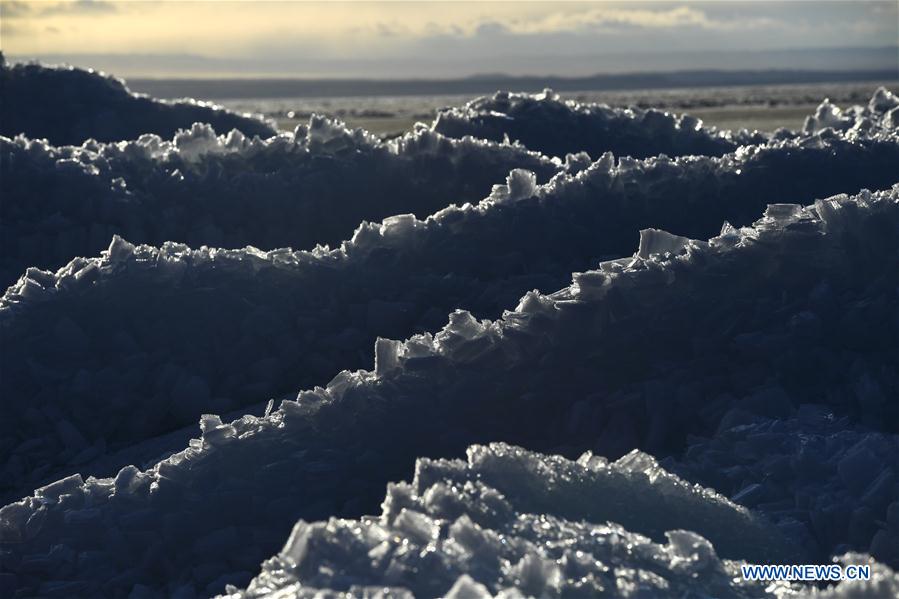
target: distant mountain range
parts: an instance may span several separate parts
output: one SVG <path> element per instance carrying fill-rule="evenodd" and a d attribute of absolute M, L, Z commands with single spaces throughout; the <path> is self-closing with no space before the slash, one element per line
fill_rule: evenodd
<path fill-rule="evenodd" d="M 746 71 L 701 70 L 649 73 L 599 74 L 587 77 L 513 76 L 500 74 L 480 75 L 457 79 L 274 79 L 128 79 L 128 85 L 134 91 L 162 98 L 193 97 L 215 99 L 382 96 L 480 94 L 502 89 L 538 91 L 548 87 L 558 91 L 586 91 L 662 89 L 725 86 L 827 83 L 870 81 L 899 81 L 895 69 L 875 70 L 780 70 Z"/>

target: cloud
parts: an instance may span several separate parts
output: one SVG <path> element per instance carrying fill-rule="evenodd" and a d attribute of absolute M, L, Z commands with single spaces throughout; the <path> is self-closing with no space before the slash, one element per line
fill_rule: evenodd
<path fill-rule="evenodd" d="M 622 8 L 601 6 L 574 12 L 557 12 L 533 19 L 511 20 L 506 27 L 511 33 L 529 35 L 555 33 L 584 33 L 598 30 L 667 29 L 696 28 L 707 30 L 727 30 L 778 26 L 780 22 L 769 17 L 738 18 L 712 18 L 703 10 L 694 7 L 680 6 L 666 9 Z"/>
<path fill-rule="evenodd" d="M 625 58 L 636 53 L 743 51 L 791 47 L 896 45 L 896 3 L 823 2 L 811 11 L 806 2 L 711 2 L 707 1 L 576 3 L 526 2 L 514 4 L 461 2 L 449 8 L 445 3 L 333 3 L 309 4 L 297 2 L 82 2 L 0 0 L 7 54 L 25 56 L 80 53 L 123 54 L 188 54 L 219 59 L 231 63 L 239 59 L 255 64 L 277 64 L 278 73 L 301 74 L 320 73 L 329 67 L 342 74 L 369 75 L 372 61 L 389 72 L 446 77 L 476 71 L 528 73 L 587 72 L 640 66 Z M 56 26 L 60 32 L 51 36 L 43 27 Z M 124 62 L 124 72 L 135 72 Z"/>
<path fill-rule="evenodd" d="M 507 34 L 511 32 L 509 28 L 505 24 L 495 21 L 486 21 L 478 24 L 474 32 L 476 35 L 485 36 Z"/>
<path fill-rule="evenodd" d="M 87 13 L 92 14 L 115 13 L 118 9 L 113 3 L 105 0 L 75 0 L 67 2 L 59 2 L 51 6 L 45 8 L 42 12 L 45 16 L 61 14 L 80 14 Z"/>
<path fill-rule="evenodd" d="M 23 27 L 17 24 L 14 24 L 9 21 L 4 19 L 0 24 L 0 31 L 2 31 L 2 36 L 7 38 L 20 37 L 24 37 L 31 31 L 27 27 Z"/>
<path fill-rule="evenodd" d="M 510 28 L 513 32 L 526 34 L 571 32 L 590 29 L 624 25 L 632 27 L 655 28 L 665 28 L 689 26 L 709 27 L 714 24 L 702 10 L 683 6 L 662 10 L 640 9 L 630 9 L 607 7 L 598 7 L 579 12 L 555 13 L 537 19 L 510 23 Z"/>
<path fill-rule="evenodd" d="M 4 0 L 0 5 L 0 12 L 4 19 L 15 19 L 38 18 L 66 15 L 88 14 L 92 15 L 117 13 L 118 9 L 116 5 L 106 0 L 71 0 L 58 2 L 30 3 L 19 0 Z"/>
<path fill-rule="evenodd" d="M 783 21 L 766 16 L 711 16 L 703 9 L 687 6 L 678 6 L 667 8 L 629 8 L 625 7 L 588 5 L 573 10 L 569 8 L 521 16 L 507 17 L 494 14 L 472 18 L 463 21 L 438 23 L 431 21 L 415 29 L 407 27 L 401 33 L 414 38 L 471 38 L 489 36 L 514 36 L 529 37 L 553 35 L 576 35 L 600 32 L 632 31 L 636 29 L 650 31 L 694 29 L 709 31 L 728 31 L 766 27 L 784 27 Z M 385 32 L 397 32 L 396 24 L 380 22 L 364 28 L 386 38 Z"/>
<path fill-rule="evenodd" d="M 405 36 L 409 34 L 409 28 L 405 25 L 395 21 L 390 22 L 384 22 L 376 23 L 374 26 L 377 36 L 391 38 Z"/>
<path fill-rule="evenodd" d="M 32 11 L 32 7 L 25 2 L 20 0 L 5 0 L 0 3 L 0 16 L 2 16 L 3 20 L 19 19 L 28 16 Z"/>

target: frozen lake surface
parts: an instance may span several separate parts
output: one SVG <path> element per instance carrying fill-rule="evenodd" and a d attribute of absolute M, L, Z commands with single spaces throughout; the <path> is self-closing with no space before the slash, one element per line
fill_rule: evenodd
<path fill-rule="evenodd" d="M 699 88 L 613 91 L 584 91 L 564 92 L 565 97 L 579 101 L 604 103 L 614 106 L 636 106 L 657 108 L 679 113 L 687 113 L 702 119 L 706 124 L 724 129 L 755 129 L 773 131 L 780 127 L 799 129 L 804 119 L 824 97 L 842 105 L 865 102 L 880 85 L 895 86 L 895 82 L 879 81 L 859 83 L 707 87 Z M 358 126 L 380 135 L 392 135 L 409 130 L 416 121 L 430 122 L 440 107 L 461 105 L 473 98 L 472 94 L 428 96 L 395 96 L 263 98 L 214 98 L 216 102 L 240 112 L 260 113 L 274 119 L 282 130 L 290 130 L 313 113 L 324 114 L 340 118 L 352 126 Z"/>

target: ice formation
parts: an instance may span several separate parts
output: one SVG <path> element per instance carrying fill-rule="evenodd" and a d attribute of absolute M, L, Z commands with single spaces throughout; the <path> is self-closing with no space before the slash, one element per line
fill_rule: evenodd
<path fill-rule="evenodd" d="M 533 454 L 501 444 L 469 447 L 467 460 L 418 460 L 413 481 L 390 486 L 381 517 L 296 524 L 282 551 L 264 563 L 262 573 L 243 591 L 230 590 L 230 599 L 274 597 L 314 598 L 324 592 L 348 592 L 350 596 L 439 597 L 470 599 L 541 597 L 795 597 L 891 597 L 899 593 L 899 577 L 888 568 L 855 554 L 843 556 L 842 563 L 871 564 L 875 580 L 864 583 L 844 582 L 825 592 L 796 583 L 773 584 L 743 581 L 739 562 L 720 558 L 716 549 L 735 538 L 743 549 L 770 545 L 776 536 L 722 498 L 691 488 L 654 465 L 652 458 L 636 451 L 611 464 L 588 453 L 576 461 Z M 715 544 L 693 530 L 669 529 L 693 516 L 693 526 L 703 526 L 719 540 Z M 645 515 L 656 520 L 650 524 L 640 518 Z"/>
<path fill-rule="evenodd" d="M 791 199 L 805 203 L 849 188 L 889 186 L 899 160 L 899 143 L 894 139 L 846 139 L 825 134 L 754 147 L 720 158 L 698 157 L 616 161 L 609 155 L 574 176 L 560 176 L 539 187 L 534 176 L 519 170 L 480 204 L 446 208 L 423 222 L 410 215 L 389 218 L 380 224 L 363 224 L 341 248 L 311 252 L 196 249 L 177 244 L 137 248 L 117 237 L 102 258 L 77 259 L 54 274 L 31 268 L 0 300 L 0 331 L 17 340 L 20 350 L 0 356 L 5 373 L 0 388 L 12 401 L 2 410 L 0 460 L 5 492 L 37 483 L 62 468 L 82 465 L 111 445 L 133 442 L 194 421 L 200 412 L 222 412 L 329 380 L 339 369 L 369 366 L 376 337 L 400 338 L 439 327 L 448 312 L 461 307 L 493 318 L 529 289 L 553 290 L 565 284 L 572 272 L 592 268 L 603 258 L 629 253 L 640 228 L 661 227 L 694 236 L 709 236 L 725 219 L 737 225 L 748 223 L 769 203 Z M 104 419 L 92 416 L 102 406 Z"/>
<path fill-rule="evenodd" d="M 197 122 L 208 123 L 221 133 L 237 129 L 246 135 L 268 137 L 275 133 L 273 126 L 259 119 L 240 115 L 210 104 L 188 100 L 168 102 L 132 94 L 121 80 L 94 71 L 70 67 L 49 67 L 36 64 L 7 64 L 0 53 L 0 134 L 11 137 L 20 134 L 33 138 L 45 138 L 55 144 L 80 144 L 86 140 L 115 141 L 134 139 L 145 133 L 154 133 L 167 138 Z"/>
<path fill-rule="evenodd" d="M 405 342 L 377 341 L 374 371 L 342 372 L 327 385 L 304 392 L 263 417 L 246 416 L 227 424 L 214 415 L 201 418 L 202 437 L 181 452 L 144 471 L 129 466 L 110 479 L 67 477 L 0 511 L 0 533 L 12 542 L 1 549 L 17 589 L 42 594 L 208 593 L 247 583 L 260 562 L 275 553 L 292 521 L 365 514 L 379 499 L 386 481 L 406 478 L 415 456 L 454 456 L 473 443 L 503 441 L 573 457 L 588 449 L 615 458 L 639 446 L 659 456 L 677 451 L 693 436 L 706 436 L 763 418 L 802 418 L 803 404 L 821 403 L 858 428 L 849 435 L 874 434 L 866 445 L 833 451 L 849 460 L 839 471 L 855 470 L 860 450 L 877 456 L 896 433 L 896 331 L 887 326 L 899 309 L 895 293 L 899 189 L 818 200 L 811 206 L 775 204 L 752 227 L 726 227 L 707 243 L 647 230 L 634 257 L 604 262 L 599 269 L 575 274 L 572 285 L 550 295 L 531 292 L 497 321 L 479 320 L 459 310 L 439 333 L 416 335 Z M 757 513 L 774 515 L 769 541 L 779 538 L 803 548 L 784 557 L 771 547 L 754 545 L 752 529 L 696 523 L 713 512 L 736 515 L 728 502 L 692 489 L 694 501 L 675 498 L 689 489 L 659 471 L 648 457 L 634 453 L 617 465 L 647 472 L 667 499 L 627 516 L 637 501 L 626 487 L 615 489 L 629 499 L 614 516 L 655 541 L 590 528 L 578 507 L 579 491 L 564 495 L 575 505 L 540 498 L 550 481 L 565 485 L 567 462 L 527 454 L 530 466 L 515 480 L 506 466 L 488 483 L 525 515 L 511 540 L 516 544 L 571 531 L 571 539 L 594 529 L 597 558 L 628 544 L 658 558 L 650 582 L 679 589 L 684 546 L 712 568 L 724 567 L 714 555 L 729 559 L 820 559 L 846 548 L 877 551 L 895 539 L 896 485 L 863 472 L 849 472 L 848 481 L 825 481 L 842 502 L 841 483 L 886 507 L 886 528 L 848 525 L 809 544 L 797 519 L 783 518 L 784 500 L 753 505 Z M 344 588 L 363 565 L 353 555 L 414 566 L 417 553 L 406 562 L 387 545 L 371 557 L 361 544 L 380 528 L 338 523 L 299 527 L 286 556 L 317 571 L 298 571 L 318 583 Z M 484 586 L 554 581 L 551 547 L 544 546 L 515 571 L 468 575 Z M 421 541 L 428 534 L 449 538 L 408 504 L 405 515 L 384 522 Z M 462 557 L 448 554 L 450 545 L 421 557 L 443 585 L 466 572 L 438 568 Z M 710 539 L 716 552 L 696 534 L 676 533 L 665 545 L 655 535 L 681 526 L 654 518 L 688 516 L 701 511 L 689 525 Z M 442 503 L 440 509 L 482 513 L 494 504 L 476 497 L 456 508 Z M 876 570 L 880 590 L 897 583 L 885 565 Z M 610 561 L 609 565 L 644 572 L 651 563 Z M 601 459 L 586 457 L 576 468 L 606 468 Z M 400 584 L 428 584 L 400 569 Z M 280 565 L 270 562 L 263 580 L 277 580 Z M 361 584 L 391 584 L 359 573 Z M 691 581 L 698 585 L 724 583 L 697 575 Z M 749 434 L 747 443 L 762 444 L 772 439 Z M 815 493 L 820 479 L 810 481 L 806 494 Z M 361 553 L 331 553 L 342 546 Z M 741 538 L 728 540 L 726 532 L 737 530 Z M 464 466 L 441 462 L 449 471 Z M 834 476 L 828 466 L 819 476 Z"/>
<path fill-rule="evenodd" d="M 219 137 L 209 125 L 195 125 L 166 142 L 156 135 L 145 135 L 134 141 L 58 147 L 20 137 L 13 139 L 0 137 L 0 186 L 5 200 L 0 208 L 0 286 L 7 287 L 29 266 L 57 269 L 75 256 L 96 256 L 116 233 L 136 243 L 160 244 L 170 241 L 230 249 L 251 245 L 268 250 L 288 246 L 303 249 L 347 239 L 362 220 L 378 220 L 395 214 L 414 213 L 422 218 L 452 203 L 478 202 L 515 167 L 534 171 L 542 183 L 566 165 L 520 147 L 473 139 L 453 140 L 423 129 L 388 142 L 381 142 L 360 129 L 347 129 L 342 123 L 316 116 L 294 132 L 265 139 L 250 139 L 236 131 Z"/>
<path fill-rule="evenodd" d="M 899 97 L 881 86 L 874 94 L 866 106 L 853 106 L 844 110 L 826 100 L 820 104 L 815 113 L 806 118 L 803 129 L 804 133 L 812 133 L 821 131 L 828 128 L 839 131 L 853 131 L 868 134 L 875 131 L 893 130 L 899 127 Z"/>
<path fill-rule="evenodd" d="M 270 597 L 279 592 L 292 597 L 315 597 L 318 590 L 345 591 L 359 597 L 365 588 L 389 587 L 397 597 L 489 598 L 501 592 L 503 597 L 556 597 L 637 596 L 680 597 L 686 595 L 763 597 L 765 585 L 741 583 L 738 564 L 718 557 L 721 546 L 732 545 L 759 559 L 774 559 L 786 549 L 774 531 L 722 497 L 673 477 L 657 466 L 651 456 L 635 451 L 612 463 L 588 453 L 575 462 L 561 457 L 535 454 L 503 444 L 469 447 L 467 461 L 419 459 L 413 482 L 389 485 L 381 517 L 297 524 L 280 554 L 265 563 L 263 570 L 244 593 L 233 593 L 232 598 Z"/>
<path fill-rule="evenodd" d="M 478 98 L 461 107 L 450 107 L 439 111 L 431 129 L 451 137 L 471 136 L 499 141 L 505 138 L 520 142 L 530 149 L 560 157 L 570 153 L 586 152 L 595 159 L 608 150 L 617 155 L 641 158 L 664 154 L 675 156 L 696 154 L 719 156 L 736 150 L 739 146 L 763 143 L 768 138 L 761 133 L 719 131 L 704 127 L 701 120 L 688 115 L 677 116 L 654 109 L 614 108 L 599 104 L 587 104 L 562 99 L 549 89 L 539 94 L 499 92 L 492 96 Z"/>

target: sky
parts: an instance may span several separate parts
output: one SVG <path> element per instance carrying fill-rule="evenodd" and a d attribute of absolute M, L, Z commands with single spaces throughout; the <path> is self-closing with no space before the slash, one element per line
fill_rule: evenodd
<path fill-rule="evenodd" d="M 660 2 L 343 2 L 155 0 L 110 1 L 96 0 L 0 0 L 0 48 L 11 59 L 39 59 L 109 70 L 123 76 L 190 76 L 395 77 L 443 78 L 484 74 L 580 76 L 604 72 L 715 68 L 880 68 L 899 64 L 895 49 L 899 35 L 898 0 L 870 2 L 832 0 Z M 831 52 L 811 51 L 823 47 Z"/>

